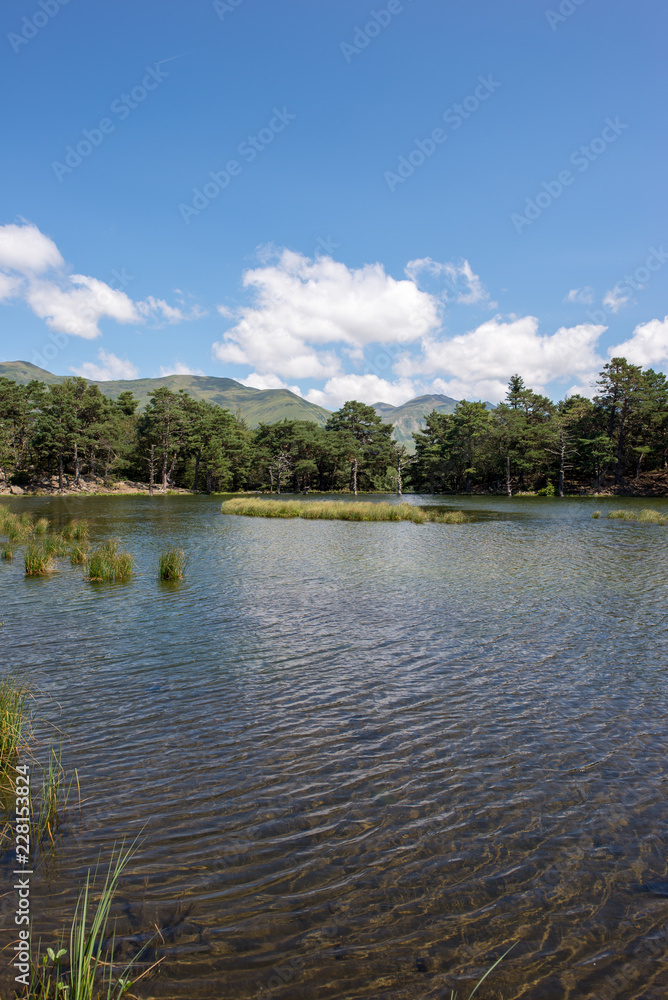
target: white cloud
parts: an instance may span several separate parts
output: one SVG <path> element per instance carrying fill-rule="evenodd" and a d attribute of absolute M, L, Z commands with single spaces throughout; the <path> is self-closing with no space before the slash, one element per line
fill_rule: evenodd
<path fill-rule="evenodd" d="M 539 390 L 554 379 L 584 375 L 599 366 L 602 360 L 596 352 L 596 345 L 606 326 L 583 324 L 569 328 L 561 328 L 551 335 L 539 335 L 536 317 L 512 317 L 504 323 L 498 315 L 466 334 L 441 339 L 424 338 L 421 356 L 401 356 L 394 367 L 397 374 L 409 377 L 422 374 L 434 375 L 440 391 L 457 398 L 464 396 L 496 401 L 504 397 L 508 379 L 512 373 L 519 372 L 532 387 Z"/>
<path fill-rule="evenodd" d="M 194 369 L 180 362 L 175 362 L 172 366 L 160 366 L 160 376 L 165 377 L 171 375 L 181 375 L 204 376 L 205 374 L 201 369 Z"/>
<path fill-rule="evenodd" d="M 393 382 L 372 374 L 336 376 L 326 382 L 323 390 L 312 389 L 305 395 L 308 401 L 332 410 L 338 409 L 345 401 L 354 399 L 368 404 L 382 402 L 397 406 L 416 396 L 419 391 L 410 379 L 399 379 Z"/>
<path fill-rule="evenodd" d="M 67 273 L 64 261 L 54 242 L 31 223 L 0 225 L 0 300 L 22 299 L 52 330 L 90 340 L 100 336 L 99 321 L 107 316 L 121 324 L 134 323 L 141 324 L 151 319 L 157 322 L 175 323 L 199 318 L 206 313 L 197 306 L 191 306 L 188 312 L 150 295 L 144 302 L 134 302 L 122 291 L 113 289 L 103 281 L 85 275 Z M 180 305 L 186 305 L 180 292 Z"/>
<path fill-rule="evenodd" d="M 137 367 L 127 359 L 122 359 L 111 353 L 100 349 L 97 356 L 100 364 L 86 362 L 77 368 L 71 367 L 71 371 L 80 376 L 91 380 L 102 381 L 125 379 L 136 379 L 139 374 Z"/>
<path fill-rule="evenodd" d="M 593 289 L 589 285 L 584 287 L 570 290 L 564 300 L 564 302 L 581 304 L 586 305 L 592 304 L 594 300 Z"/>
<path fill-rule="evenodd" d="M 25 275 L 34 275 L 42 273 L 48 269 L 62 266 L 64 261 L 54 242 L 46 236 L 33 224 L 25 223 L 21 225 L 11 224 L 0 226 L 0 268 L 12 270 Z"/>
<path fill-rule="evenodd" d="M 296 394 L 303 397 L 301 390 L 298 385 L 289 385 L 275 374 L 260 374 L 253 372 L 245 378 L 236 378 L 239 383 L 248 387 L 262 390 L 271 389 L 287 389 Z"/>
<path fill-rule="evenodd" d="M 603 304 L 610 312 L 614 314 L 618 313 L 623 306 L 629 301 L 631 297 L 628 291 L 628 286 L 623 286 L 618 284 L 606 293 L 603 299 Z"/>
<path fill-rule="evenodd" d="M 631 337 L 622 343 L 609 349 L 608 353 L 610 357 L 625 357 L 629 363 L 646 367 L 668 361 L 668 315 L 663 320 L 655 319 L 636 326 Z"/>
<path fill-rule="evenodd" d="M 82 275 L 70 275 L 65 286 L 52 281 L 42 280 L 32 281 L 24 293 L 25 299 L 35 314 L 54 330 L 86 339 L 94 339 L 100 335 L 98 324 L 101 318 L 107 316 L 122 324 L 141 321 L 134 303 L 124 292 L 112 289 L 104 282 Z"/>
<path fill-rule="evenodd" d="M 438 303 L 434 297 L 420 290 L 413 280 L 397 280 L 386 274 L 381 264 L 370 264 L 354 270 L 325 256 L 312 260 L 300 254 L 283 249 L 276 263 L 247 271 L 243 279 L 244 285 L 254 290 L 255 304 L 238 310 L 236 323 L 213 347 L 214 357 L 223 362 L 252 365 L 261 374 L 273 373 L 294 378 L 331 378 L 342 373 L 340 360 L 331 348 L 335 345 L 345 345 L 357 355 L 369 343 L 409 342 L 435 331 L 440 323 Z"/>
<path fill-rule="evenodd" d="M 451 262 L 440 263 L 429 257 L 411 260 L 405 268 L 405 274 L 418 285 L 421 276 L 425 274 L 442 279 L 445 284 L 440 296 L 446 301 L 454 301 L 460 304 L 471 305 L 483 302 L 492 308 L 496 308 L 496 303 L 490 302 L 489 294 L 485 288 L 479 276 L 473 272 L 468 260 L 463 259 L 457 263 Z"/>

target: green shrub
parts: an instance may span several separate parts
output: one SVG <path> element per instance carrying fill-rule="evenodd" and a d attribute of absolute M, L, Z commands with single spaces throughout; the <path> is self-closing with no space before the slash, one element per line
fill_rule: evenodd
<path fill-rule="evenodd" d="M 159 579 L 165 581 L 181 580 L 184 576 L 186 556 L 183 550 L 179 549 L 171 549 L 161 554 L 159 561 Z"/>
<path fill-rule="evenodd" d="M 548 479 L 546 486 L 535 492 L 537 496 L 552 497 L 556 495 L 556 489 L 554 483 Z"/>

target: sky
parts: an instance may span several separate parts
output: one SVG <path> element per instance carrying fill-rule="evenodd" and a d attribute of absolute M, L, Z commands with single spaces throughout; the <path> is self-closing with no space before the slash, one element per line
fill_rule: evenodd
<path fill-rule="evenodd" d="M 59 374 L 101 379 L 149 377 L 178 372 L 229 377 L 258 388 L 286 387 L 332 410 L 348 399 L 397 404 L 427 392 L 498 402 L 515 371 L 533 388 L 557 399 L 577 391 L 592 396 L 599 369 L 614 355 L 668 372 L 666 183 L 667 9 L 664 0 L 213 0 L 96 0 L 6 0 L 0 12 L 3 154 L 0 160 L 0 361 L 25 360 Z"/>

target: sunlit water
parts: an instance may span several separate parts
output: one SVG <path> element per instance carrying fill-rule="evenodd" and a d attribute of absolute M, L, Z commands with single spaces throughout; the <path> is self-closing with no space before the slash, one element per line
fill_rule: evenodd
<path fill-rule="evenodd" d="M 351 998 L 465 998 L 484 971 L 515 941 L 515 947 L 475 994 L 479 1000 L 583 1000 L 593 996 L 664 1000 L 668 993 L 667 732 L 668 528 L 591 518 L 592 510 L 649 506 L 642 501 L 461 498 L 442 501 L 477 514 L 469 525 L 268 520 L 220 515 L 220 498 L 177 496 L 12 500 L 12 509 L 37 511 L 63 523 L 72 516 L 90 519 L 94 540 L 116 536 L 136 558 L 136 575 L 128 584 L 92 585 L 66 561 L 47 579 L 26 579 L 20 558 L 0 566 L 2 666 L 35 685 L 37 716 L 62 730 L 63 762 L 79 774 L 82 802 L 67 809 L 52 858 L 45 858 L 33 888 L 34 935 L 53 945 L 70 918 L 83 873 L 123 838 L 144 837 L 119 894 L 117 933 L 123 955 L 155 935 L 147 958 L 165 957 L 159 971 L 135 989 L 147 998 L 319 1000 Z M 167 586 L 156 581 L 157 555 L 170 544 L 185 548 L 189 560 L 185 582 Z M 3 947 L 13 939 L 14 894 L 1 898 Z M 11 889 L 11 858 L 5 857 L 4 886 Z"/>

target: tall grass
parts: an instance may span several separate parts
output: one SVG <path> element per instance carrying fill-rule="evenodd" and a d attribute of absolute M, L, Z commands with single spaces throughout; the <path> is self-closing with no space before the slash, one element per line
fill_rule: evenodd
<path fill-rule="evenodd" d="M 33 966 L 29 990 L 21 1000 L 118 1000 L 127 995 L 134 984 L 129 976 L 147 946 L 118 971 L 114 960 L 115 934 L 111 929 L 111 946 L 105 947 L 110 937 L 111 911 L 120 878 L 135 851 L 134 845 L 127 849 L 122 846 L 113 851 L 103 884 L 99 885 L 97 873 L 88 872 L 84 886 L 79 895 L 70 931 L 69 948 L 47 949 L 46 955 L 39 954 Z M 96 905 L 92 898 L 98 895 Z"/>
<path fill-rule="evenodd" d="M 82 541 L 88 536 L 88 526 L 83 522 L 74 520 L 72 521 L 61 530 L 61 537 L 67 541 Z"/>
<path fill-rule="evenodd" d="M 118 543 L 114 540 L 109 540 L 86 557 L 86 571 L 90 580 L 96 582 L 122 582 L 131 578 L 133 561 L 132 556 L 126 553 L 119 553 L 117 549 Z"/>
<path fill-rule="evenodd" d="M 85 563 L 88 551 L 87 546 L 79 544 L 73 546 L 70 552 L 70 561 L 72 565 L 79 565 Z"/>
<path fill-rule="evenodd" d="M 54 842 L 53 834 L 58 822 L 60 809 L 67 805 L 68 791 L 65 787 L 65 770 L 62 764 L 62 750 L 50 749 L 48 764 L 43 770 L 42 785 L 38 812 L 33 817 L 33 836 L 37 842 L 41 842 L 48 836 L 53 846 Z"/>
<path fill-rule="evenodd" d="M 462 511 L 440 511 L 436 509 L 423 508 L 406 503 L 394 504 L 383 502 L 310 501 L 292 500 L 277 501 L 258 498 L 234 498 L 224 502 L 221 507 L 222 513 L 229 514 L 270 518 L 332 519 L 351 521 L 410 521 L 414 523 L 425 523 L 429 522 L 455 524 L 468 522 L 470 518 Z"/>
<path fill-rule="evenodd" d="M 664 526 L 668 524 L 668 515 L 664 514 L 659 511 L 651 509 L 643 509 L 639 513 L 632 510 L 619 509 L 608 513 L 607 518 L 643 523 L 655 524 Z M 597 512 L 591 516 L 595 517 Z"/>
<path fill-rule="evenodd" d="M 183 550 L 179 549 L 171 549 L 160 554 L 159 563 L 159 579 L 165 581 L 170 581 L 181 580 L 184 575 L 186 558 Z"/>
<path fill-rule="evenodd" d="M 28 694 L 27 689 L 10 678 L 5 678 L 0 683 L 0 776 L 4 778 L 8 776 L 18 756 L 19 748 L 23 745 L 26 722 L 25 705 Z"/>
<path fill-rule="evenodd" d="M 51 558 L 51 553 L 47 551 L 45 546 L 31 541 L 26 548 L 24 555 L 25 572 L 27 576 L 42 576 L 46 575 L 50 572 L 52 567 Z"/>
<path fill-rule="evenodd" d="M 3 543 L 0 547 L 0 559 L 7 561 L 11 561 L 13 559 L 14 553 L 11 543 Z"/>

